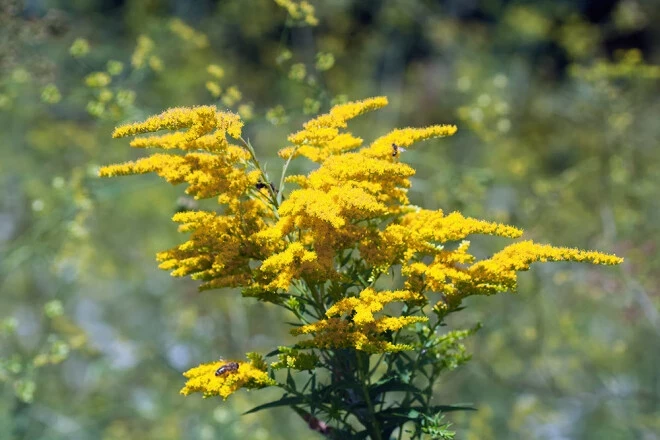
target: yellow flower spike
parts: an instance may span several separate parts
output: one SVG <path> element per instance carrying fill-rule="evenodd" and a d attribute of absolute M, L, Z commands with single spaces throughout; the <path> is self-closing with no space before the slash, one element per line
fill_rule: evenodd
<path fill-rule="evenodd" d="M 349 133 L 343 133 L 337 134 L 338 132 L 332 131 L 332 136 L 330 136 L 322 142 L 314 145 L 305 145 L 293 147 L 286 147 L 278 151 L 278 155 L 286 160 L 292 157 L 303 156 L 315 162 L 319 163 L 324 161 L 330 156 L 339 154 L 359 148 L 363 142 L 362 138 L 355 137 Z"/>
<path fill-rule="evenodd" d="M 280 156 L 288 158 L 295 150 L 295 155 L 305 156 L 314 161 L 321 162 L 331 155 L 357 148 L 361 145 L 362 140 L 349 134 L 340 134 L 339 129 L 347 127 L 347 121 L 369 111 L 384 107 L 388 100 L 384 97 L 376 97 L 368 99 L 341 104 L 332 108 L 329 113 L 321 115 L 305 123 L 302 130 L 289 136 L 288 141 L 300 147 L 306 147 L 299 150 L 288 148 L 279 151 Z"/>
<path fill-rule="evenodd" d="M 298 133 L 302 133 L 306 130 L 311 130 L 319 128 L 345 128 L 347 121 L 363 114 L 383 107 L 388 104 L 387 98 L 381 96 L 358 101 L 354 101 L 334 106 L 328 113 L 319 116 L 309 121 L 303 125 L 304 130 L 291 136 L 295 138 Z"/>
<path fill-rule="evenodd" d="M 459 283 L 469 283 L 471 280 L 471 276 L 465 268 L 458 265 L 463 265 L 474 261 L 474 256 L 466 252 L 469 245 L 469 241 L 464 241 L 455 251 L 441 251 L 436 254 L 433 262 L 427 266 L 422 263 L 417 263 L 402 266 L 402 273 L 414 275 L 423 275 L 425 282 L 425 290 L 442 293 L 449 295 L 454 295 L 458 292 L 456 286 Z"/>
<path fill-rule="evenodd" d="M 341 210 L 330 195 L 323 191 L 312 189 L 293 190 L 288 199 L 283 202 L 279 209 L 280 217 L 291 216 L 300 217 L 297 226 L 312 228 L 319 222 L 325 222 L 337 229 L 345 225 L 345 220 L 340 216 Z"/>
<path fill-rule="evenodd" d="M 451 136 L 456 133 L 457 129 L 456 125 L 435 125 L 422 128 L 410 128 L 396 129 L 385 135 L 377 139 L 367 148 L 360 150 L 361 154 L 370 157 L 392 160 L 393 154 L 393 144 L 401 148 L 408 148 L 417 141 L 440 137 L 444 137 Z"/>
<path fill-rule="evenodd" d="M 313 276 L 318 272 L 320 268 L 317 262 L 317 256 L 315 252 L 309 251 L 299 242 L 293 242 L 284 251 L 271 256 L 264 261 L 259 269 L 261 273 L 272 276 L 274 274 L 274 279 L 268 283 L 268 288 L 286 290 L 288 290 L 293 280 L 298 279 L 304 274 L 308 274 Z"/>
<path fill-rule="evenodd" d="M 423 296 L 415 292 L 407 291 L 384 291 L 378 292 L 372 288 L 367 288 L 362 291 L 358 297 L 344 298 L 327 310 L 326 314 L 329 318 L 294 329 L 291 334 L 298 335 L 312 334 L 314 338 L 297 343 L 298 347 L 331 349 L 344 348 L 354 348 L 358 350 L 374 353 L 390 352 L 411 349 L 407 344 L 393 344 L 387 340 L 385 333 L 398 330 L 415 323 L 428 321 L 428 317 L 423 316 L 374 317 L 374 313 L 380 312 L 386 304 L 394 302 L 412 302 L 422 305 L 427 301 Z M 347 315 L 350 319 L 341 318 L 340 315 Z"/>
<path fill-rule="evenodd" d="M 386 317 L 379 320 L 375 321 L 377 331 L 381 333 L 391 331 L 396 331 L 413 324 L 418 323 L 427 322 L 429 318 L 425 316 L 402 316 L 400 317 Z"/>
<path fill-rule="evenodd" d="M 513 238 L 517 238 L 522 235 L 523 231 L 517 228 L 511 226 L 465 217 L 457 211 L 445 216 L 441 210 L 433 211 L 420 209 L 419 211 L 407 214 L 402 219 L 401 224 L 404 226 L 414 230 L 421 236 L 429 240 L 442 243 L 449 241 L 456 241 L 461 240 L 472 234 L 485 234 Z"/>
<path fill-rule="evenodd" d="M 182 132 L 176 132 L 176 133 L 136 138 L 130 142 L 131 147 L 140 148 L 148 148 L 179 149 L 189 151 L 203 150 L 216 153 L 220 152 L 224 153 L 230 146 L 223 132 L 217 132 L 212 135 L 207 135 L 194 139 L 188 139 L 187 134 Z M 245 159 L 249 158 L 249 153 L 240 147 L 232 146 L 234 148 L 242 150 L 241 157 Z"/>
<path fill-rule="evenodd" d="M 241 119 L 240 115 L 230 112 L 218 112 L 216 115 L 216 121 L 218 129 L 222 130 L 235 139 L 240 139 L 242 132 L 242 128 L 244 124 Z"/>
<path fill-rule="evenodd" d="M 365 157 L 358 153 L 346 153 L 329 157 L 318 169 L 314 171 L 305 179 L 298 179 L 301 186 L 327 192 L 339 187 L 353 187 L 360 188 L 377 197 L 378 202 L 382 203 L 396 211 L 407 202 L 405 190 L 410 184 L 408 177 L 414 175 L 414 169 L 404 164 L 388 162 L 383 160 Z"/>
<path fill-rule="evenodd" d="M 394 352 L 413 349 L 409 344 L 394 344 L 387 340 L 385 333 L 398 330 L 415 323 L 429 321 L 426 316 L 409 316 L 405 317 L 386 317 L 375 319 L 374 321 L 359 325 L 342 318 L 329 318 L 291 330 L 292 335 L 298 335 L 313 334 L 312 339 L 302 341 L 295 345 L 300 348 L 339 349 L 352 348 L 370 353 Z"/>
<path fill-rule="evenodd" d="M 291 146 L 289 146 L 278 150 L 278 156 L 282 158 L 283 159 L 287 160 L 298 156 L 297 151 L 297 147 Z"/>
<path fill-rule="evenodd" d="M 276 381 L 270 378 L 264 365 L 260 362 L 247 362 L 219 361 L 210 363 L 202 364 L 183 373 L 188 380 L 179 393 L 187 395 L 200 391 L 204 397 L 219 396 L 226 400 L 232 394 L 241 388 L 250 389 L 257 389 L 277 385 Z"/>
<path fill-rule="evenodd" d="M 529 270 L 531 264 L 535 262 L 563 261 L 590 262 L 594 264 L 613 265 L 623 262 L 622 258 L 594 251 L 585 251 L 576 249 L 539 244 L 529 241 L 524 241 L 509 245 L 494 255 L 489 259 L 480 261 L 472 265 L 468 270 L 473 279 L 472 283 L 462 287 L 469 290 L 473 294 L 490 294 L 502 291 L 515 290 L 517 282 L 517 272 Z"/>
<path fill-rule="evenodd" d="M 471 280 L 471 276 L 466 270 L 447 263 L 438 262 L 427 265 L 420 262 L 402 266 L 402 274 L 409 277 L 424 277 L 423 288 L 419 286 L 416 288 L 420 290 L 425 290 L 452 295 L 457 292 L 456 283 L 469 283 Z"/>
<path fill-rule="evenodd" d="M 220 194 L 230 194 L 234 198 L 239 197 L 243 194 L 253 185 L 252 178 L 246 174 L 244 169 L 234 167 L 232 163 L 226 162 L 229 157 L 204 153 L 189 153 L 183 156 L 164 154 L 156 154 L 131 162 L 103 167 L 98 171 L 101 177 L 155 172 L 171 184 L 179 184 L 185 182 L 190 184 L 186 192 L 198 198 L 206 198 L 216 196 Z"/>
<path fill-rule="evenodd" d="M 379 201 L 376 197 L 363 189 L 349 185 L 341 185 L 330 190 L 328 194 L 340 208 L 342 213 L 342 217 L 355 221 L 358 220 L 374 218 L 382 216 L 388 213 L 387 206 Z"/>
<path fill-rule="evenodd" d="M 246 149 L 228 143 L 225 134 L 239 139 L 243 123 L 238 115 L 225 112 L 218 112 L 212 105 L 189 108 L 174 108 L 141 122 L 118 127 L 113 133 L 113 137 L 123 137 L 162 130 L 188 128 L 188 130 L 165 134 L 138 138 L 131 141 L 131 146 L 143 148 L 153 147 L 194 151 L 183 156 L 164 154 L 157 154 L 131 162 L 103 167 L 99 172 L 100 176 L 109 176 L 155 172 L 172 184 L 187 182 L 189 186 L 187 192 L 197 198 L 220 196 L 219 200 L 228 202 L 241 196 L 256 183 L 255 175 L 246 173 L 246 162 L 252 157 Z M 199 153 L 198 150 L 205 150 L 214 154 Z"/>
<path fill-rule="evenodd" d="M 314 126 L 287 137 L 290 142 L 299 145 L 303 145 L 307 144 L 311 145 L 322 146 L 336 138 L 339 134 L 339 129 L 334 126 L 327 127 L 325 126 Z"/>
<path fill-rule="evenodd" d="M 405 251 L 411 248 L 417 249 L 417 243 L 412 241 L 412 232 L 409 228 L 396 224 L 390 224 L 382 231 L 372 231 L 360 240 L 358 247 L 361 256 L 370 264 L 374 266 L 390 266 L 400 263 L 404 258 Z"/>
<path fill-rule="evenodd" d="M 173 145 L 165 148 L 180 148 L 186 150 L 199 148 L 194 145 L 186 147 L 185 142 L 191 142 L 217 129 L 216 139 L 224 138 L 225 132 L 236 139 L 240 138 L 243 123 L 238 115 L 228 112 L 218 112 L 214 106 L 200 106 L 189 108 L 182 107 L 170 109 L 156 116 L 151 117 L 142 122 L 124 125 L 116 128 L 113 133 L 113 137 L 117 138 L 158 131 L 165 129 L 174 130 L 189 128 L 184 132 L 179 132 L 169 135 L 167 145 Z M 156 146 L 157 142 L 147 142 L 143 145 L 137 139 L 132 146 Z M 176 146 L 175 141 L 179 142 L 181 146 Z"/>
<path fill-rule="evenodd" d="M 377 292 L 372 288 L 367 288 L 360 293 L 359 298 L 353 297 L 346 298 L 339 301 L 327 310 L 326 315 L 329 317 L 345 314 L 350 315 L 353 311 L 355 314 L 352 318 L 356 324 L 364 324 L 374 322 L 374 313 L 381 311 L 385 304 L 398 301 L 422 303 L 425 301 L 424 297 L 415 292 L 407 291 L 385 291 Z"/>
<path fill-rule="evenodd" d="M 385 107 L 388 103 L 388 97 L 380 96 L 357 101 L 349 102 L 337 105 L 332 108 L 329 113 L 330 117 L 334 120 L 337 127 L 346 127 L 346 122 L 349 120 L 368 112 Z"/>
<path fill-rule="evenodd" d="M 161 252 L 157 255 L 161 269 L 171 270 L 173 276 L 183 276 L 192 275 L 193 278 L 205 280 L 200 289 L 223 287 L 234 287 L 249 284 L 252 279 L 251 259 L 263 260 L 271 249 L 258 245 L 256 235 L 265 228 L 269 213 L 268 207 L 257 200 L 249 200 L 228 208 L 223 216 L 213 212 L 199 211 L 176 213 L 172 220 L 181 223 L 180 232 L 192 232 L 188 241 L 167 251 Z"/>
<path fill-rule="evenodd" d="M 257 239 L 259 244 L 263 246 L 280 244 L 280 247 L 286 243 L 281 239 L 295 229 L 295 218 L 291 216 L 281 216 L 275 224 L 257 234 L 255 238 Z"/>
<path fill-rule="evenodd" d="M 165 129 L 174 130 L 191 127 L 197 124 L 200 128 L 208 127 L 207 133 L 215 126 L 215 117 L 216 111 L 215 107 L 209 106 L 201 106 L 199 107 L 188 108 L 182 107 L 169 109 L 159 115 L 150 117 L 143 122 L 129 124 L 117 127 L 114 131 L 112 137 L 116 138 L 157 131 Z"/>

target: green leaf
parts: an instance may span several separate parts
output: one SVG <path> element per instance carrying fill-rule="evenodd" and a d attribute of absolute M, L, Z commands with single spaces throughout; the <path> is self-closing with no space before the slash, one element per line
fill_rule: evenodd
<path fill-rule="evenodd" d="M 389 392 L 409 392 L 415 394 L 421 393 L 419 389 L 413 385 L 402 381 L 397 379 L 391 378 L 385 382 L 377 384 L 371 387 L 369 391 L 370 396 L 373 398 L 378 395 Z"/>
<path fill-rule="evenodd" d="M 266 358 L 274 356 L 278 354 L 280 354 L 280 352 L 279 348 L 270 352 L 265 355 Z"/>
<path fill-rule="evenodd" d="M 476 409 L 470 406 L 460 405 L 436 405 L 434 406 L 430 406 L 426 408 L 422 406 L 411 407 L 407 409 L 394 407 L 385 409 L 374 415 L 380 419 L 391 420 L 393 419 L 406 420 L 417 420 L 422 414 L 432 414 L 459 411 L 476 411 Z"/>
<path fill-rule="evenodd" d="M 243 415 L 254 413 L 266 409 L 273 408 L 283 406 L 291 406 L 300 404 L 305 403 L 304 397 L 300 396 L 291 396 L 287 397 L 285 395 L 278 400 L 263 404 L 246 411 Z"/>
<path fill-rule="evenodd" d="M 290 370 L 287 370 L 287 377 L 286 381 L 287 385 L 290 388 L 295 390 L 296 389 L 296 385 L 295 380 L 294 380 Z"/>
<path fill-rule="evenodd" d="M 439 405 L 428 407 L 433 412 L 443 412 L 464 411 L 477 411 L 477 408 L 472 407 L 470 403 L 465 404 L 447 405 Z"/>

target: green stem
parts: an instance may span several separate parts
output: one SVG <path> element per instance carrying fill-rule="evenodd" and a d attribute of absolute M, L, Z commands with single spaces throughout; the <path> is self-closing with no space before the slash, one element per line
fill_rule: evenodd
<path fill-rule="evenodd" d="M 371 426 L 367 426 L 367 428 L 371 433 L 372 438 L 375 440 L 382 440 L 382 436 L 378 422 L 375 416 L 374 407 L 369 394 L 367 385 L 369 384 L 370 378 L 364 376 L 364 371 L 368 372 L 368 364 L 365 370 L 364 363 L 364 356 L 368 356 L 359 352 L 357 353 L 358 369 L 360 379 L 360 383 L 367 407 L 370 420 L 371 418 Z M 367 358 L 368 363 L 368 357 Z"/>
<path fill-rule="evenodd" d="M 239 138 L 246 148 L 250 154 L 252 162 L 256 168 L 260 173 L 268 191 L 270 196 L 270 200 L 275 208 L 276 213 L 279 206 L 277 195 L 271 185 L 266 174 L 257 160 L 255 151 L 249 140 L 247 141 L 242 137 Z"/>
<path fill-rule="evenodd" d="M 416 375 L 419 362 L 421 358 L 421 350 L 431 348 L 426 346 L 428 339 L 424 344 L 419 353 L 418 353 L 412 368 L 410 369 L 411 373 L 410 378 L 410 384 L 412 384 L 414 380 Z M 439 319 L 430 329 L 429 335 L 434 335 L 436 330 L 442 321 Z M 410 393 L 406 392 L 401 406 L 405 406 L 409 404 L 410 397 Z M 434 379 L 435 373 L 432 373 L 431 378 L 429 378 L 429 386 L 432 387 Z M 428 398 L 427 400 L 427 407 L 428 405 Z"/>
<path fill-rule="evenodd" d="M 282 200 L 285 183 L 286 172 L 290 163 L 293 158 L 298 147 L 296 147 L 291 154 L 285 163 L 283 167 L 282 173 L 278 189 L 279 190 L 277 194 L 277 199 L 278 205 Z"/>

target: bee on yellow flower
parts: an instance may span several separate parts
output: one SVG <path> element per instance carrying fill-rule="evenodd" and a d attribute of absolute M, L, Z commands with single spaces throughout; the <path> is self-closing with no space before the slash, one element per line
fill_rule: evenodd
<path fill-rule="evenodd" d="M 239 368 L 239 364 L 240 363 L 231 361 L 224 364 L 218 368 L 215 372 L 215 376 L 221 376 L 230 373 L 236 372 Z"/>

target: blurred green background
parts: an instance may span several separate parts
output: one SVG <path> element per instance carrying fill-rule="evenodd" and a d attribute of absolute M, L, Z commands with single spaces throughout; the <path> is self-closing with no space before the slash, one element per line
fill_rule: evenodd
<path fill-rule="evenodd" d="M 368 141 L 394 127 L 454 122 L 460 129 L 455 137 L 421 144 L 402 158 L 418 170 L 409 196 L 414 204 L 514 224 L 538 241 L 618 253 L 627 260 L 620 268 L 543 264 L 522 275 L 518 293 L 468 299 L 466 310 L 449 318 L 450 327 L 485 326 L 468 344 L 474 358 L 467 366 L 448 374 L 437 386 L 437 403 L 472 402 L 480 411 L 449 416 L 459 439 L 660 439 L 660 300 L 658 258 L 660 203 L 660 82 L 660 0 L 459 0 L 314 0 L 316 27 L 269 0 L 0 0 L 0 439 L 285 439 L 314 437 L 299 417 L 284 408 L 243 417 L 239 414 L 280 394 L 268 390 L 238 393 L 226 401 L 179 396 L 183 370 L 202 362 L 242 356 L 245 351 L 268 351 L 289 339 L 282 312 L 229 291 L 197 292 L 195 281 L 173 278 L 157 269 L 154 254 L 183 240 L 170 220 L 184 191 L 150 175 L 102 180 L 96 177 L 97 166 L 139 157 L 124 141 L 109 138 L 114 125 L 143 118 L 171 106 L 213 104 L 236 111 L 249 121 L 245 131 L 275 179 L 282 163 L 275 153 L 308 116 L 343 100 L 388 95 L 390 107 L 357 120 L 352 127 Z M 505 240 L 479 237 L 472 244 L 484 256 L 501 247 Z M 312 169 L 303 159 L 292 167 L 294 174 Z"/>

